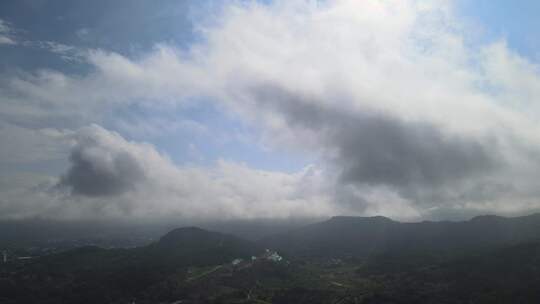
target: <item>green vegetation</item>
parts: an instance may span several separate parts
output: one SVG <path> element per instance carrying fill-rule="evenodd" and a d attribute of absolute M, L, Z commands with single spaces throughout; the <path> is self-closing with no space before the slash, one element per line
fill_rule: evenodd
<path fill-rule="evenodd" d="M 104 249 L 96 247 L 86 247 L 29 260 L 18 260 L 3 264 L 0 269 L 0 303 L 262 303 L 400 303 L 534 303 L 540 301 L 540 245 L 533 230 L 539 222 L 537 217 L 510 219 L 486 217 L 463 223 L 432 223 L 402 224 L 382 218 L 335 218 L 327 222 L 306 227 L 294 232 L 253 243 L 231 236 L 194 228 L 175 229 L 156 242 L 148 246 L 129 249 Z M 271 259 L 272 252 L 263 249 L 273 243 L 285 259 Z M 492 230 L 504 233 L 498 240 Z M 484 238 L 473 243 L 474 236 Z M 397 230 L 398 225 L 415 225 L 403 227 Z M 295 242 L 284 246 L 292 238 Z"/>

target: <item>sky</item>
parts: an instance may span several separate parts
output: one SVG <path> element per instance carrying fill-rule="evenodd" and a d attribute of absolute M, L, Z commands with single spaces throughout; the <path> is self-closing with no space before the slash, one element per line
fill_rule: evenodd
<path fill-rule="evenodd" d="M 540 8 L 538 1 L 469 0 L 304 0 L 276 1 L 70 0 L 7 0 L 0 2 L 0 219 L 189 219 L 194 220 L 277 219 L 347 215 L 368 216 L 381 215 L 404 221 L 468 218 L 480 214 L 518 215 L 540 211 L 540 21 L 536 15 Z"/>

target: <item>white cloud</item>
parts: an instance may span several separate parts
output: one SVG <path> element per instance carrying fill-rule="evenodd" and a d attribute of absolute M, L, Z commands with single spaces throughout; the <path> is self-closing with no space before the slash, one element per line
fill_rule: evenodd
<path fill-rule="evenodd" d="M 15 41 L 8 37 L 3 35 L 0 35 L 0 45 L 3 44 L 8 44 L 6 45 L 15 44 Z"/>
<path fill-rule="evenodd" d="M 94 125 L 80 129 L 69 137 L 74 140 L 70 169 L 60 180 L 57 186 L 51 188 L 51 182 L 39 188 L 19 188 L 7 193 L 2 202 L 3 217 L 23 217 L 32 216 L 76 218 L 84 217 L 137 218 L 221 219 L 234 218 L 244 218 L 306 216 L 323 216 L 334 210 L 329 201 L 321 171 L 312 166 L 291 174 L 253 169 L 242 164 L 221 160 L 212 168 L 206 168 L 174 165 L 167 157 L 157 152 L 152 145 L 127 141 L 118 134 Z"/>
<path fill-rule="evenodd" d="M 60 43 L 52 41 L 42 41 L 28 42 L 24 43 L 28 46 L 32 46 L 46 50 L 59 56 L 63 59 L 67 61 L 77 61 L 82 60 L 84 55 L 82 51 L 78 48 L 73 46 Z"/>
<path fill-rule="evenodd" d="M 64 160 L 68 154 L 69 143 L 65 139 L 66 134 L 70 134 L 70 131 L 47 128 L 37 129 L 28 129 L 9 124 L 0 124 L 0 140 L 3 144 L 0 150 L 0 164 L 32 163 L 33 162 L 59 160 Z"/>
<path fill-rule="evenodd" d="M 540 98 L 540 74 L 537 66 L 510 50 L 503 41 L 482 46 L 470 41 L 465 27 L 453 13 L 449 1 L 363 1 L 343 0 L 325 1 L 278 1 L 273 4 L 237 3 L 226 6 L 216 21 L 198 28 L 203 40 L 186 52 L 162 44 L 145 56 L 135 59 L 100 50 L 89 51 L 84 58 L 95 68 L 90 74 L 74 77 L 50 70 L 13 78 L 7 85 L 0 114 L 15 123 L 29 127 L 29 119 L 37 120 L 41 129 L 52 120 L 62 119 L 73 127 L 96 120 L 108 109 L 140 102 L 162 106 L 194 103 L 197 97 L 211 97 L 253 124 L 265 126 L 265 142 L 278 147 L 316 153 L 325 169 L 323 187 L 336 202 L 326 211 L 334 214 L 346 210 L 363 213 L 404 214 L 408 217 L 420 217 L 455 209 L 503 212 L 536 208 L 540 139 L 537 102 Z M 192 197 L 193 204 L 170 205 L 162 196 L 145 198 L 156 203 L 144 206 L 163 205 L 185 214 L 207 216 L 219 214 L 201 207 L 219 194 L 215 209 L 236 216 L 282 216 L 296 210 L 300 214 L 310 214 L 302 198 L 290 208 L 281 208 L 291 191 L 290 182 L 297 187 L 299 176 L 279 173 L 265 173 L 236 164 L 220 163 L 210 171 L 216 178 L 199 168 L 175 168 L 156 155 L 156 167 L 164 167 L 159 173 L 175 177 L 170 179 L 156 178 L 154 187 L 173 193 L 184 192 L 168 184 L 170 180 L 199 181 L 189 189 L 203 192 Z M 227 181 L 240 172 L 246 176 L 263 198 L 247 190 L 244 185 Z M 261 189 L 263 183 L 275 186 L 271 194 Z M 148 196 L 161 192 L 147 190 Z"/>
<path fill-rule="evenodd" d="M 0 45 L 4 44 L 7 45 L 12 45 L 17 44 L 15 40 L 13 39 L 12 34 L 12 30 L 9 26 L 4 20 L 0 19 Z"/>

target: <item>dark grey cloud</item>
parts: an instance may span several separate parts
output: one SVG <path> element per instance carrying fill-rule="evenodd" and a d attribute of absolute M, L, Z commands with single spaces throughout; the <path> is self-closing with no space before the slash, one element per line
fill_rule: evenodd
<path fill-rule="evenodd" d="M 358 181 L 373 184 L 383 183 L 398 186 L 410 184 L 435 185 L 458 179 L 466 178 L 485 173 L 491 170 L 495 163 L 487 148 L 476 140 L 462 137 L 446 135 L 434 126 L 423 123 L 408 123 L 388 117 L 369 115 L 361 117 L 350 118 L 349 122 L 339 125 L 337 130 L 330 140 L 339 146 L 339 161 L 344 169 L 343 176 L 344 181 Z"/>
<path fill-rule="evenodd" d="M 344 185 L 351 184 L 375 186 L 388 186 L 398 191 L 407 198 L 419 199 L 418 195 L 429 190 L 432 199 L 441 199 L 442 193 L 435 193 L 439 187 L 444 191 L 451 188 L 453 184 L 490 175 L 500 166 L 497 153 L 496 140 L 489 138 L 477 138 L 451 134 L 437 126 L 426 122 L 404 120 L 383 112 L 366 109 L 362 111 L 350 111 L 333 105 L 340 103 L 324 102 L 319 99 L 288 92 L 278 88 L 265 86 L 254 90 L 253 98 L 260 106 L 270 109 L 283 117 L 292 129 L 303 129 L 313 132 L 320 142 L 324 156 L 330 159 L 339 171 L 339 182 Z"/>
<path fill-rule="evenodd" d="M 103 151 L 90 144 L 83 143 L 75 147 L 72 151 L 70 157 L 70 161 L 71 165 L 67 173 L 61 177 L 60 185 L 69 188 L 73 194 L 88 196 L 108 196 L 121 194 L 133 189 L 144 177 L 144 172 L 137 160 L 132 155 L 125 151 L 118 151 L 113 147 L 109 150 Z"/>

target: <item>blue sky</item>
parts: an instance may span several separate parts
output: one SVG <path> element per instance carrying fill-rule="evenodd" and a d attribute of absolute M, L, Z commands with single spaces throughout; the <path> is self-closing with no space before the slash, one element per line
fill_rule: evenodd
<path fill-rule="evenodd" d="M 1 186 L 8 190 L 0 206 L 12 217 L 61 214 L 66 217 L 81 217 L 90 212 L 73 201 L 90 200 L 85 206 L 111 216 L 140 216 L 149 210 L 158 214 L 181 213 L 204 217 L 228 210 L 231 217 L 315 216 L 347 213 L 363 215 L 379 214 L 414 219 L 491 212 L 509 214 L 526 212 L 538 209 L 536 185 L 529 182 L 535 168 L 537 107 L 540 51 L 539 20 L 536 15 L 540 8 L 538 1 L 435 1 L 274 1 L 175 1 L 171 0 L 71 1 L 1 1 L 0 7 L 0 140 L 9 141 L 0 152 Z M 169 205 L 164 195 L 147 195 L 152 204 L 141 207 L 139 190 L 152 194 L 156 186 L 180 203 Z M 101 193 L 88 185 L 105 179 L 121 188 Z M 29 206 L 18 208 L 16 198 L 28 196 Z M 226 197 L 213 205 L 205 192 Z M 488 195 L 495 189 L 508 189 L 508 195 Z M 430 43 L 416 46 L 418 36 Z M 195 208 L 206 203 L 214 207 L 207 210 Z M 126 203 L 131 213 L 122 215 Z M 160 180 L 159 187 L 148 181 Z M 246 181 L 240 176 L 254 176 Z"/>
<path fill-rule="evenodd" d="M 130 58 L 136 58 L 152 50 L 156 44 L 165 43 L 182 49 L 197 41 L 194 23 L 205 14 L 210 14 L 219 10 L 220 2 L 204 1 L 179 1 L 173 0 L 156 2 L 140 0 L 130 1 L 53 1 L 5 1 L 0 4 L 0 18 L 12 25 L 17 36 L 28 41 L 47 41 L 79 48 L 103 49 L 119 53 Z M 243 136 L 256 137 L 260 131 L 252 126 L 248 126 L 217 109 L 210 103 L 203 102 L 196 107 L 176 109 L 172 112 L 138 106 L 116 109 L 107 120 L 103 122 L 105 126 L 115 129 L 115 120 L 119 117 L 128 118 L 138 122 L 145 119 L 190 120 L 205 126 L 213 132 L 225 129 L 229 139 L 222 140 L 194 133 L 190 130 L 175 130 L 166 134 L 149 137 L 144 134 L 137 135 L 127 132 L 126 137 L 132 139 L 143 139 L 154 143 L 159 150 L 169 155 L 179 164 L 193 162 L 208 164 L 221 158 L 244 162 L 261 169 L 285 171 L 289 172 L 300 169 L 308 163 L 310 159 L 284 151 L 274 151 L 253 142 L 249 143 L 236 139 L 236 135 Z M 91 68 L 83 62 L 66 60 L 44 48 L 14 45 L 0 48 L 0 67 L 6 74 L 16 70 L 34 71 L 41 69 L 52 69 L 75 75 L 88 73 Z M 198 157 L 194 158 L 191 147 L 197 146 Z"/>
<path fill-rule="evenodd" d="M 201 16 L 219 11 L 220 2 L 204 1 L 179 1 L 171 0 L 158 2 L 141 0 L 109 1 L 3 1 L 0 5 L 0 18 L 10 23 L 21 38 L 30 41 L 48 41 L 83 48 L 100 48 L 116 52 L 134 58 L 149 51 L 158 43 L 172 44 L 179 48 L 186 48 L 198 39 L 194 24 Z M 457 12 L 476 26 L 480 27 L 482 38 L 487 40 L 506 39 L 510 47 L 534 62 L 539 58 L 540 38 L 532 33 L 534 29 L 540 28 L 540 20 L 534 16 L 540 8 L 540 4 L 535 1 L 468 1 L 462 0 L 457 2 Z M 193 161 L 189 154 L 189 144 L 196 144 L 203 154 L 202 158 L 207 162 L 222 158 L 245 162 L 258 168 L 291 171 L 297 170 L 311 161 L 293 153 L 262 148 L 257 144 L 248 144 L 234 139 L 226 143 L 218 143 L 206 138 L 200 140 L 194 135 L 181 132 L 167 134 L 166 138 L 147 138 L 179 163 Z M 89 67 L 81 62 L 66 61 L 56 54 L 40 48 L 21 46 L 5 46 L 0 49 L 0 66 L 2 71 L 48 69 L 55 69 L 72 74 L 86 73 Z M 255 138 L 258 131 L 222 113 L 211 106 L 203 105 L 198 108 L 180 109 L 173 114 L 167 113 L 168 119 L 188 119 L 200 122 L 212 129 L 229 130 L 233 133 L 248 134 Z M 121 109 L 115 114 L 122 115 L 150 117 L 161 114 L 149 109 Z M 108 125 L 114 128 L 114 122 Z"/>
<path fill-rule="evenodd" d="M 193 16 L 192 3 L 184 1 L 162 1 L 157 5 L 151 1 L 82 1 L 2 1 L 0 15 L 2 19 L 13 24 L 16 29 L 17 34 L 30 41 L 49 41 L 82 47 L 110 49 L 125 54 L 134 56 L 149 49 L 156 43 L 166 41 L 171 41 L 180 46 L 189 44 L 194 38 L 191 20 Z M 73 67 L 64 63 L 44 52 L 39 52 L 31 48 L 21 48 L 2 49 L 2 57 L 8 59 L 2 62 L 2 66 L 13 66 L 31 69 L 38 67 L 62 68 L 71 70 Z M 201 5 L 205 1 L 196 1 Z"/>
<path fill-rule="evenodd" d="M 503 36 L 507 41 L 509 46 L 521 54 L 538 63 L 540 56 L 540 38 L 535 33 L 540 26 L 540 21 L 537 17 L 537 13 L 540 8 L 540 3 L 536 1 L 524 0 L 513 1 L 495 0 L 491 1 L 487 0 L 470 1 L 464 0 L 460 0 L 458 5 L 460 14 L 474 23 L 481 27 L 486 39 L 499 39 Z"/>
<path fill-rule="evenodd" d="M 219 10 L 220 1 L 188 1 L 166 0 L 158 2 L 145 0 L 95 1 L 34 1 L 26 0 L 20 1 L 9 0 L 0 2 L 0 18 L 12 24 L 19 35 L 30 41 L 49 41 L 82 47 L 109 49 L 130 56 L 135 56 L 148 50 L 157 43 L 168 42 L 180 47 L 186 47 L 198 38 L 192 25 L 209 11 Z M 481 28 L 485 39 L 493 39 L 506 38 L 510 46 L 531 59 L 537 60 L 540 40 L 534 33 L 540 26 L 540 21 L 536 15 L 540 5 L 537 1 L 525 0 L 510 1 L 498 0 L 457 0 L 456 3 L 457 13 Z M 12 68 L 34 69 L 40 67 L 64 69 L 68 71 L 81 71 L 76 67 L 66 63 L 56 56 L 32 48 L 14 47 L 4 47 L 0 50 L 2 55 L 1 65 L 3 69 Z"/>
<path fill-rule="evenodd" d="M 47 41 L 79 48 L 95 48 L 116 52 L 131 58 L 136 58 L 152 50 L 156 44 L 163 43 L 169 44 L 181 49 L 186 48 L 198 40 L 193 23 L 203 16 L 219 10 L 219 3 L 208 1 L 163 1 L 159 2 L 139 0 L 130 1 L 55 1 L 50 3 L 46 1 L 5 1 L 0 4 L 0 18 L 12 25 L 17 36 L 28 41 Z M 150 141 L 180 164 L 193 161 L 209 164 L 221 158 L 244 162 L 262 169 L 291 171 L 300 169 L 310 161 L 295 154 L 265 148 L 256 143 L 247 143 L 235 138 L 241 136 L 257 137 L 259 131 L 227 115 L 210 104 L 204 102 L 195 108 L 177 109 L 173 112 L 139 106 L 117 109 L 103 122 L 105 126 L 115 129 L 115 120 L 119 117 L 128 117 L 139 122 L 142 119 L 190 120 L 203 125 L 211 130 L 227 130 L 230 138 L 221 140 L 184 130 L 177 130 L 152 138 L 143 134 L 138 138 L 132 133 L 124 134 L 128 138 Z M 40 69 L 54 69 L 70 74 L 86 74 L 91 67 L 82 62 L 66 60 L 54 53 L 42 48 L 15 45 L 0 47 L 0 68 L 6 73 L 16 70 L 34 71 Z M 194 158 L 190 148 L 195 146 L 202 155 Z"/>

